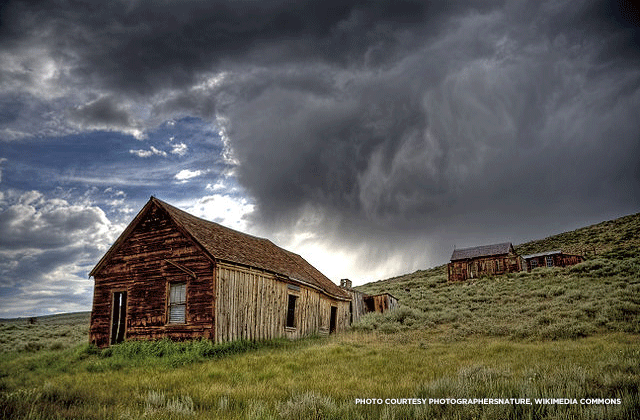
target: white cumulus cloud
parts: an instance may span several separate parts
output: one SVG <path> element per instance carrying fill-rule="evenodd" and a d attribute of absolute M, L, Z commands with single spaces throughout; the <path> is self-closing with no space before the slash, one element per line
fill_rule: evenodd
<path fill-rule="evenodd" d="M 249 199 L 244 197 L 226 194 L 213 194 L 213 195 L 202 197 L 195 203 L 185 207 L 186 211 L 204 219 L 213 221 L 227 227 L 240 231 L 245 231 L 248 229 L 247 218 L 254 210 L 255 206 Z"/>
<path fill-rule="evenodd" d="M 227 189 L 227 187 L 223 181 L 222 180 L 218 180 L 215 184 L 210 184 L 212 183 L 207 184 L 205 188 L 208 190 L 216 192 L 217 191 L 222 191 Z"/>
<path fill-rule="evenodd" d="M 166 152 L 158 149 L 153 146 L 151 146 L 149 150 L 137 149 L 139 150 L 132 150 L 134 149 L 129 150 L 130 153 L 142 158 L 150 157 L 156 155 L 164 157 L 168 156 Z"/>
<path fill-rule="evenodd" d="M 11 291 L 0 308 L 0 316 L 15 316 L 19 314 L 41 315 L 52 312 L 46 308 L 56 308 L 54 312 L 65 311 L 88 310 L 91 304 L 91 282 L 87 277 L 89 271 L 125 227 L 111 222 L 101 208 L 85 200 L 73 201 L 48 197 L 36 190 L 26 192 L 7 194 L 5 202 L 6 206 L 0 213 L 0 284 Z"/>
<path fill-rule="evenodd" d="M 182 143 L 177 143 L 179 144 L 174 144 L 171 153 L 180 156 L 185 156 L 188 150 L 188 146 L 186 144 Z"/>
<path fill-rule="evenodd" d="M 204 172 L 200 170 L 197 170 L 193 171 L 188 169 L 184 169 L 179 172 L 175 175 L 175 179 L 176 179 L 183 182 L 189 181 L 188 180 L 199 176 L 203 174 Z"/>

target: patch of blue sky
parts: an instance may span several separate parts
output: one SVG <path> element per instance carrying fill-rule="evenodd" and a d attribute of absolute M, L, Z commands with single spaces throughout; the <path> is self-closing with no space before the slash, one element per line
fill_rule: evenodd
<path fill-rule="evenodd" d="M 122 191 L 131 199 L 144 199 L 152 195 L 168 198 L 178 198 L 191 195 L 204 195 L 207 191 L 207 185 L 213 185 L 229 173 L 230 165 L 222 158 L 224 146 L 216 128 L 198 118 L 186 117 L 164 123 L 146 133 L 145 139 L 139 140 L 131 135 L 107 131 L 94 131 L 54 138 L 35 137 L 12 142 L 1 143 L 0 157 L 5 158 L 1 188 L 12 188 L 24 191 L 35 189 L 45 193 L 57 188 L 85 190 L 92 187 Z M 238 187 L 237 182 L 226 180 L 233 189 Z"/>

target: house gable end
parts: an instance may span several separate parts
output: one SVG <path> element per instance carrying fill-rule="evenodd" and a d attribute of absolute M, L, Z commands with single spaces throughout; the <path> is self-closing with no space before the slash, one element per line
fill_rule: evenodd
<path fill-rule="evenodd" d="M 114 254 L 118 251 L 144 217 L 152 206 L 151 200 L 139 211 L 139 212 L 120 235 L 103 256 L 89 274 L 89 277 L 96 277 L 109 261 Z"/>
<path fill-rule="evenodd" d="M 212 262 L 214 259 L 209 253 L 187 230 L 174 220 L 174 218 L 167 211 L 157 204 L 153 196 L 149 201 L 126 228 L 89 274 L 89 277 L 95 277 L 99 275 L 119 253 L 135 232 L 149 232 L 150 230 L 157 229 L 160 221 L 165 220 L 175 229 L 181 233 L 186 239 L 201 250 Z M 145 243 L 139 243 L 137 247 L 144 247 Z"/>
<path fill-rule="evenodd" d="M 198 243 L 193 240 L 162 208 L 151 203 L 138 214 L 92 272 L 95 282 L 90 334 L 90 340 L 100 347 L 113 342 L 113 303 L 115 294 L 120 293 L 127 297 L 122 313 L 118 312 L 123 322 L 121 328 L 125 329 L 124 339 L 158 338 L 169 337 L 177 338 L 212 337 L 214 330 L 214 310 L 215 304 L 213 263 L 211 259 Z M 181 305 L 182 322 L 175 322 L 171 308 L 171 303 Z M 170 299 L 171 291 L 182 287 L 181 301 L 175 302 Z"/>

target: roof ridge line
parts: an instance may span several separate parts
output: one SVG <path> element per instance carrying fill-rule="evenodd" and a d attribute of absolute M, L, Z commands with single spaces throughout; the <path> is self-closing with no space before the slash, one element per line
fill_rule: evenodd
<path fill-rule="evenodd" d="M 154 197 L 150 198 L 161 208 L 165 210 L 173 221 L 190 235 L 195 241 L 199 243 L 212 258 L 228 262 L 261 269 L 285 276 L 291 279 L 314 285 L 328 295 L 337 298 L 343 298 L 341 289 L 337 285 L 300 255 L 277 245 L 271 239 L 252 235 L 230 228 L 218 223 L 197 216 Z"/>
<path fill-rule="evenodd" d="M 269 241 L 269 239 L 254 235 L 234 229 L 219 223 L 204 218 L 190 213 L 177 207 L 162 200 L 152 196 L 151 198 L 155 199 L 159 203 L 164 206 L 168 206 L 191 217 L 198 219 L 204 222 L 216 225 L 222 228 L 233 232 L 242 235 L 260 240 L 265 240 Z"/>

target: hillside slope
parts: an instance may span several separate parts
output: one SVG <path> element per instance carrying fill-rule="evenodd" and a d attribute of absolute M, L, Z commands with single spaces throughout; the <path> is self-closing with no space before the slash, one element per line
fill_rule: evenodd
<path fill-rule="evenodd" d="M 640 249 L 640 213 L 637 213 L 608 221 L 551 236 L 546 238 L 529 242 L 515 246 L 516 252 L 523 255 L 550 250 L 561 249 L 568 253 L 580 254 L 585 250 L 587 257 L 593 257 L 594 248 L 596 255 L 620 250 L 631 251 Z"/>
<path fill-rule="evenodd" d="M 13 351 L 31 352 L 40 350 L 69 348 L 88 341 L 88 336 L 90 312 L 77 312 L 27 318 L 0 319 L 0 353 L 5 353 Z"/>
<path fill-rule="evenodd" d="M 640 332 L 640 213 L 515 246 L 518 253 L 523 254 L 555 249 L 578 253 L 588 249 L 585 262 L 571 267 L 539 268 L 530 273 L 524 272 L 477 279 L 461 283 L 448 283 L 445 265 L 360 286 L 359 290 L 369 293 L 389 292 L 398 298 L 405 309 L 396 314 L 383 315 L 373 314 L 366 316 L 356 328 L 392 331 L 425 326 L 451 330 L 452 337 L 476 334 L 524 338 L 533 337 L 548 339 L 582 337 L 605 331 Z"/>

